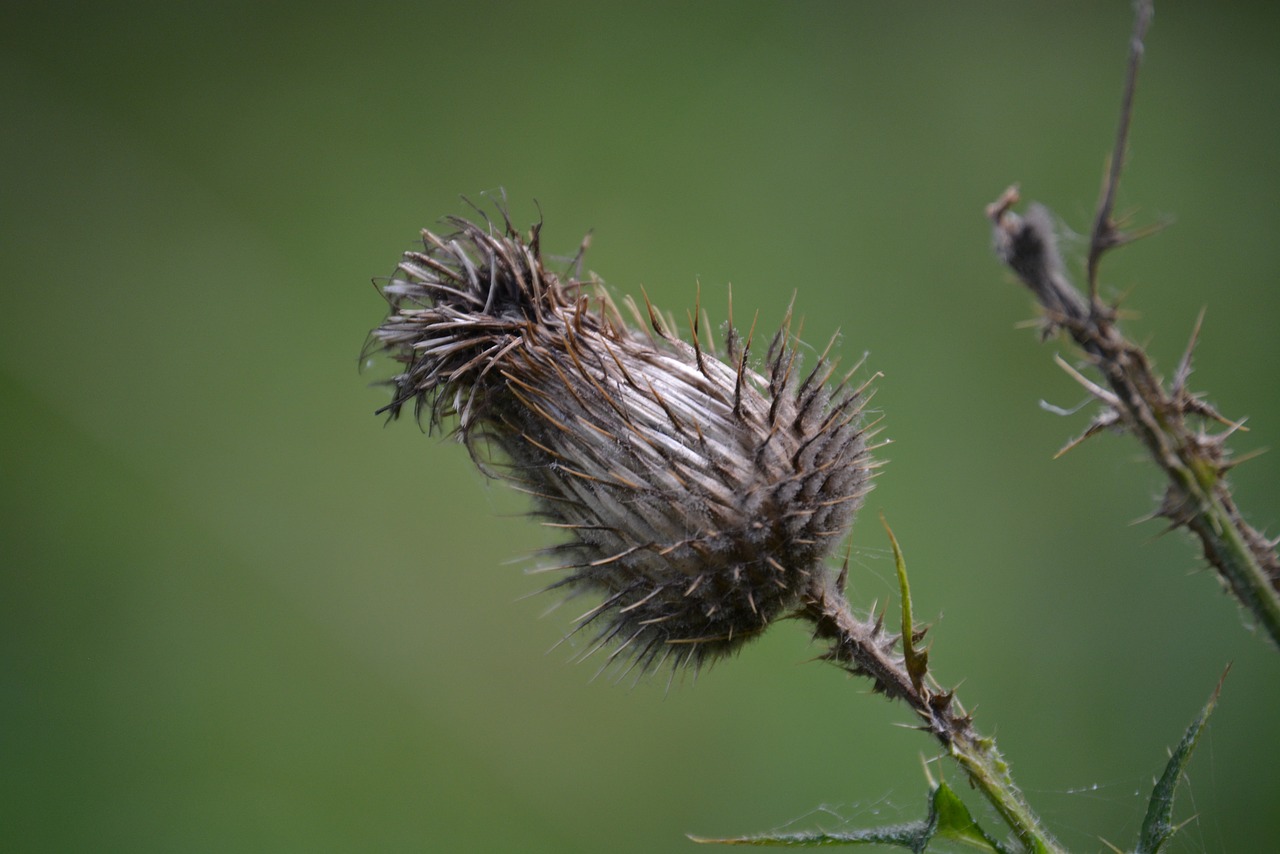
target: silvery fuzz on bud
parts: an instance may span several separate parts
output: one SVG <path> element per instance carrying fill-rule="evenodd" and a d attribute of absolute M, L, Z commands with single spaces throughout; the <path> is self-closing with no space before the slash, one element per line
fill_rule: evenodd
<path fill-rule="evenodd" d="M 867 394 L 844 381 L 830 382 L 836 368 L 823 357 L 805 374 L 787 327 L 775 334 L 759 366 L 752 368 L 751 337 L 741 338 L 729 324 L 722 357 L 701 339 L 698 310 L 690 313 L 691 340 L 681 341 L 653 308 L 625 301 L 630 324 L 598 283 L 559 276 L 542 265 L 539 224 L 525 238 L 513 229 L 504 211 L 502 227 L 450 218 L 454 233 L 442 236 L 424 230 L 422 250 L 406 252 L 391 279 L 380 286 L 391 313 L 371 334 L 368 350 L 384 350 L 398 365 L 392 402 L 382 410 L 395 418 L 408 403 L 433 428 L 450 424 L 482 469 L 534 497 L 537 515 L 567 538 L 552 552 L 564 574 L 552 587 L 601 598 L 579 621 L 599 635 L 596 645 L 647 670 L 664 663 L 697 666 L 736 650 L 775 619 L 794 611 L 827 571 L 825 560 L 846 533 L 870 483 L 871 463 L 861 411 Z"/>

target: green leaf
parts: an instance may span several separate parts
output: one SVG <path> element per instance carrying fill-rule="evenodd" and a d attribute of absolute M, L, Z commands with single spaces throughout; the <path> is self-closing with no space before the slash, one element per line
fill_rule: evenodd
<path fill-rule="evenodd" d="M 902 644 L 906 668 L 914 686 L 919 690 L 927 668 L 928 652 L 916 648 L 917 633 L 914 626 L 910 591 L 904 558 L 897 540 L 882 513 L 881 520 L 888 535 L 894 556 L 902 603 L 901 610 L 901 620 Z"/>
<path fill-rule="evenodd" d="M 1181 826 L 1172 825 L 1173 799 L 1178 782 L 1196 746 L 1201 733 L 1215 707 L 1224 681 L 1230 669 L 1229 665 L 1220 678 L 1210 698 L 1195 720 L 1191 723 L 1178 746 L 1173 752 L 1160 778 L 1155 784 L 1134 854 L 1156 854 Z"/>
<path fill-rule="evenodd" d="M 982 831 L 965 805 L 944 781 L 934 787 L 930 794 L 928 817 L 921 821 L 841 832 L 816 831 L 781 834 L 771 833 L 731 838 L 688 837 L 694 842 L 767 847 L 812 847 L 838 845 L 865 845 L 870 844 L 895 845 L 919 854 L 936 838 L 965 844 L 982 851 L 1003 854 L 1004 849 Z"/>
<path fill-rule="evenodd" d="M 934 835 L 943 839 L 963 843 L 982 851 L 1002 852 L 1002 847 L 986 834 L 973 818 L 967 807 L 945 782 L 941 782 L 934 790 L 931 805 L 931 815 L 935 823 Z"/>

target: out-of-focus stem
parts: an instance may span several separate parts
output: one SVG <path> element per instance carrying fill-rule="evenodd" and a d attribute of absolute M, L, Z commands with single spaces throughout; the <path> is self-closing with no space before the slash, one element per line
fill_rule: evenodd
<path fill-rule="evenodd" d="M 1061 329 L 1071 336 L 1104 378 L 1107 389 L 1076 376 L 1106 407 L 1084 436 L 1110 426 L 1120 427 L 1137 437 L 1169 480 L 1159 513 L 1175 526 L 1186 527 L 1200 539 L 1206 560 L 1215 567 L 1225 584 L 1276 644 L 1280 647 L 1280 562 L 1275 545 L 1250 526 L 1235 505 L 1226 475 L 1232 464 L 1224 444 L 1236 427 L 1185 388 L 1193 352 L 1190 346 L 1171 386 L 1165 387 L 1143 349 L 1123 336 L 1115 321 L 1115 311 L 1096 299 L 1085 299 L 1064 274 L 1047 209 L 1033 205 L 1024 218 L 1011 210 L 1019 198 L 1012 188 L 987 209 L 993 225 L 997 253 L 1034 295 L 1045 313 L 1046 330 Z M 1193 429 L 1187 422 L 1193 418 L 1229 423 L 1227 430 L 1213 435 Z"/>
<path fill-rule="evenodd" d="M 986 210 L 992 222 L 996 253 L 1034 294 L 1044 313 L 1045 333 L 1065 329 L 1092 361 L 1109 385 L 1107 390 L 1073 373 L 1106 406 L 1081 439 L 1105 427 L 1120 427 L 1138 437 L 1170 481 L 1158 513 L 1177 527 L 1186 527 L 1200 539 L 1204 554 L 1233 594 L 1280 647 L 1280 559 L 1276 545 L 1246 523 L 1234 503 L 1226 474 L 1231 465 L 1224 442 L 1236 428 L 1186 389 L 1195 335 L 1169 388 L 1158 378 L 1144 350 L 1123 337 L 1115 321 L 1116 312 L 1098 296 L 1098 267 L 1103 254 L 1146 233 L 1121 231 L 1112 214 L 1126 154 L 1138 74 L 1145 51 L 1144 41 L 1153 13 L 1151 0 L 1136 0 L 1128 63 L 1115 142 L 1094 221 L 1087 260 L 1088 299 L 1070 282 L 1058 251 L 1048 210 L 1034 205 L 1023 218 L 1011 210 L 1019 200 L 1016 187 L 1011 187 Z M 1187 423 L 1189 416 L 1229 423 L 1229 429 L 1214 436 L 1190 429 Z"/>

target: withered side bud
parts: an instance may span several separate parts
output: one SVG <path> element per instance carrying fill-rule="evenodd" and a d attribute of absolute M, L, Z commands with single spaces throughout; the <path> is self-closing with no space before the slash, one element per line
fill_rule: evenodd
<path fill-rule="evenodd" d="M 803 377 L 785 328 L 774 336 L 759 374 L 749 366 L 750 343 L 728 332 L 726 362 L 703 349 L 695 326 L 692 343 L 676 339 L 650 308 L 651 333 L 629 326 L 606 295 L 578 280 L 563 280 L 542 266 L 537 226 L 527 242 L 507 224 L 502 231 L 451 218 L 456 232 L 446 237 L 423 231 L 423 251 L 407 252 L 383 292 L 392 310 L 369 342 L 403 365 L 388 412 L 395 417 L 408 402 L 435 427 L 456 416 L 456 430 L 482 468 L 534 496 L 539 515 L 570 538 L 558 549 L 566 575 L 551 587 L 604 597 L 580 622 L 597 629 L 600 643 L 646 670 L 663 662 L 698 665 L 734 650 L 794 607 L 848 527 L 870 484 L 871 462 L 861 419 L 864 390 L 828 384 L 834 368 L 824 360 Z"/>

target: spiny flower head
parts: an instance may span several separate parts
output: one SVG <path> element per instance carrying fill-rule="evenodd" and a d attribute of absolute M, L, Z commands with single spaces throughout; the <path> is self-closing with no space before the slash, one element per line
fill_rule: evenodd
<path fill-rule="evenodd" d="M 483 470 L 534 496 L 537 515 L 567 538 L 551 552 L 564 575 L 550 587 L 602 597 L 578 622 L 598 633 L 595 649 L 611 647 L 610 659 L 628 658 L 643 671 L 664 663 L 696 666 L 730 652 L 799 605 L 806 590 L 827 570 L 824 561 L 845 533 L 870 484 L 871 462 L 862 417 L 865 389 L 829 382 L 835 369 L 824 357 L 805 375 L 786 326 L 774 336 L 758 372 L 750 365 L 751 335 L 742 340 L 729 324 L 723 360 L 702 345 L 698 310 L 690 315 L 692 338 L 686 343 L 646 301 L 647 318 L 628 300 L 632 326 L 597 284 L 559 276 L 544 267 L 539 250 L 540 224 L 525 239 L 503 214 L 503 227 L 451 218 L 452 235 L 423 231 L 423 249 L 405 253 L 393 277 L 381 287 L 391 313 L 371 334 L 368 350 L 383 350 L 399 364 L 392 402 L 382 410 L 396 418 L 408 403 L 434 428 L 456 419 L 454 430 Z"/>

